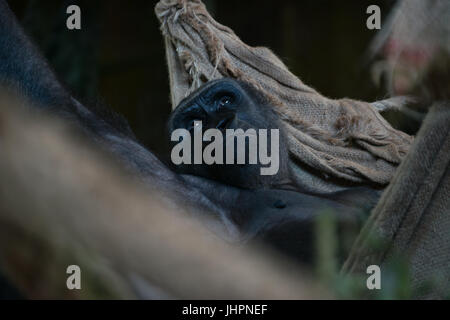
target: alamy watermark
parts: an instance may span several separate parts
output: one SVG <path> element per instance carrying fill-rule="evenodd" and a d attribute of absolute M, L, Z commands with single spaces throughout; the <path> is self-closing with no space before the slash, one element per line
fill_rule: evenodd
<path fill-rule="evenodd" d="M 259 164 L 267 167 L 260 167 L 260 175 L 275 175 L 279 169 L 279 129 L 270 129 L 270 144 L 268 141 L 269 129 L 248 129 L 244 131 L 243 129 L 226 129 L 224 138 L 223 131 L 213 128 L 207 130 L 203 133 L 202 121 L 194 121 L 193 132 L 193 138 L 191 132 L 186 129 L 182 128 L 174 130 L 171 135 L 171 141 L 180 141 L 172 148 L 171 159 L 175 165 L 186 164 L 205 164 L 209 165 L 218 164 Z M 204 148 L 204 142 L 209 142 Z M 224 153 L 224 142 L 225 144 L 225 156 Z"/>
<path fill-rule="evenodd" d="M 379 266 L 377 265 L 371 265 L 367 267 L 366 273 L 370 275 L 367 279 L 366 281 L 366 285 L 369 290 L 372 290 L 377 289 L 377 290 L 381 289 L 381 270 Z"/>
<path fill-rule="evenodd" d="M 369 30 L 380 30 L 381 28 L 381 10 L 379 6 L 377 5 L 371 5 L 367 7 L 366 12 L 366 13 L 371 15 L 367 18 L 366 25 Z"/>
<path fill-rule="evenodd" d="M 71 5 L 67 7 L 66 12 L 69 15 L 66 21 L 66 25 L 67 29 L 72 30 L 80 30 L 81 28 L 81 10 L 79 6 L 77 5 Z"/>
<path fill-rule="evenodd" d="M 66 272 L 69 276 L 66 281 L 66 285 L 69 290 L 75 290 L 73 289 L 80 290 L 81 288 L 81 270 L 79 266 L 77 265 L 71 265 L 67 267 Z"/>

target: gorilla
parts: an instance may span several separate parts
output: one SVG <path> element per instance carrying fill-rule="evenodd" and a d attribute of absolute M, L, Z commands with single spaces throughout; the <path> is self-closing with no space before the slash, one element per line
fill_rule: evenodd
<path fill-rule="evenodd" d="M 227 147 L 232 143 L 234 153 L 232 158 L 233 164 L 219 163 L 193 165 L 180 164 L 173 168 L 177 173 L 192 174 L 219 181 L 226 184 L 248 189 L 279 188 L 283 185 L 287 186 L 289 181 L 288 154 L 287 146 L 283 143 L 286 139 L 280 122 L 267 100 L 261 93 L 246 83 L 228 78 L 209 82 L 181 102 L 171 115 L 168 124 L 169 136 L 176 130 L 182 128 L 188 130 L 193 135 L 195 121 L 201 121 L 203 131 L 205 132 L 209 129 L 219 129 L 222 133 L 219 143 L 222 147 L 221 153 L 225 156 Z M 256 133 L 260 129 L 266 130 L 268 136 L 264 136 L 267 143 L 264 150 L 270 153 L 271 159 L 276 154 L 276 174 L 262 174 L 260 161 L 255 159 L 256 164 L 249 164 L 250 152 L 250 135 L 244 135 L 249 129 L 254 131 L 255 145 L 260 139 Z M 242 159 L 243 164 L 237 164 L 238 157 L 237 150 L 234 145 L 240 134 L 244 139 L 245 153 Z M 278 146 L 278 153 L 272 150 L 271 129 L 278 130 Z M 227 137 L 226 130 L 241 131 L 243 133 Z M 257 154 L 259 150 L 255 148 L 252 153 Z M 203 143 L 203 152 L 207 143 Z"/>
<path fill-rule="evenodd" d="M 179 127 L 191 130 L 193 121 L 202 120 L 206 128 L 216 128 L 222 130 L 230 128 L 280 129 L 280 160 L 278 174 L 263 176 L 259 174 L 259 165 L 180 165 L 166 164 L 137 140 L 125 120 L 116 114 L 80 103 L 58 79 L 43 56 L 28 38 L 4 0 L 0 0 L 0 86 L 23 96 L 34 110 L 52 114 L 80 128 L 84 134 L 101 148 L 105 149 L 127 170 L 150 187 L 160 190 L 171 204 L 212 218 L 227 231 L 222 235 L 226 240 L 244 243 L 263 241 L 285 254 L 304 263 L 311 264 L 315 261 L 315 218 L 323 212 L 333 212 L 342 236 L 348 228 L 359 227 L 377 200 L 380 192 L 369 187 L 351 187 L 336 193 L 312 194 L 293 183 L 290 178 L 289 159 L 284 131 L 268 100 L 257 90 L 242 82 L 231 79 L 225 79 L 209 82 L 180 103 L 170 117 L 168 125 L 169 134 Z"/>

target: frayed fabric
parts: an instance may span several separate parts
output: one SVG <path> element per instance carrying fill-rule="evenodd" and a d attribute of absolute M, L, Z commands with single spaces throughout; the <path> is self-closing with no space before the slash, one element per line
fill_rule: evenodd
<path fill-rule="evenodd" d="M 164 37 L 170 78 L 171 98 L 173 109 L 184 98 L 208 81 L 225 77 L 231 77 L 245 82 L 256 88 L 271 101 L 274 109 L 287 129 L 292 170 L 299 180 L 303 178 L 299 165 L 309 167 L 324 175 L 319 177 L 314 177 L 316 183 L 323 183 L 327 176 L 346 182 L 376 185 L 382 187 L 389 183 L 397 167 L 407 152 L 413 140 L 412 137 L 391 127 L 379 113 L 379 105 L 348 99 L 334 100 L 326 97 L 304 83 L 289 71 L 279 58 L 268 49 L 261 47 L 251 47 L 241 41 L 231 29 L 216 22 L 210 15 L 201 0 L 162 0 L 156 5 L 155 12 L 161 23 L 161 30 Z M 338 190 L 332 186 L 329 191 Z"/>

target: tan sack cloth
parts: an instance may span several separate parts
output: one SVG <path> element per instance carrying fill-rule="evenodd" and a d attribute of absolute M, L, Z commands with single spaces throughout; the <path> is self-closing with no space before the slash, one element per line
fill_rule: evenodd
<path fill-rule="evenodd" d="M 436 103 L 429 112 L 415 140 L 408 155 L 397 171 L 391 183 L 385 191 L 377 206 L 372 213 L 354 245 L 350 255 L 343 267 L 344 273 L 360 273 L 365 274 L 368 266 L 377 264 L 383 271 L 385 265 L 390 259 L 399 255 L 403 256 L 410 266 L 411 286 L 417 297 L 426 298 L 450 298 L 450 101 Z M 373 246 L 375 238 L 386 245 Z M 421 288 L 428 283 L 433 284 L 427 289 Z"/>
<path fill-rule="evenodd" d="M 410 294 L 415 298 L 450 298 L 450 102 L 448 98 L 450 94 L 450 24 L 450 2 L 446 0 L 406 0 L 399 2 L 387 18 L 383 28 L 375 39 L 372 50 L 383 54 L 386 59 L 386 70 L 392 81 L 392 88 L 396 93 L 401 90 L 412 91 L 439 101 L 429 111 L 407 156 L 403 161 L 360 234 L 343 268 L 343 273 L 359 273 L 364 275 L 363 279 L 367 279 L 366 269 L 370 265 L 377 265 L 381 267 L 381 290 L 392 288 L 392 283 L 382 283 L 395 280 L 389 274 L 389 268 L 403 258 L 408 270 L 402 270 L 402 277 L 410 287 Z M 403 285 L 402 292 L 407 286 Z"/>
<path fill-rule="evenodd" d="M 161 0 L 156 6 L 155 11 L 161 23 L 161 29 L 165 38 L 166 52 L 169 69 L 172 105 L 174 109 L 182 99 L 208 81 L 225 77 L 232 77 L 249 83 L 267 95 L 286 127 L 288 133 L 289 147 L 296 181 L 301 184 L 311 186 L 313 190 L 334 191 L 341 189 L 341 184 L 336 184 L 326 181 L 331 177 L 335 181 L 384 186 L 388 184 L 392 177 L 396 168 L 406 154 L 412 141 L 412 137 L 391 127 L 379 113 L 380 105 L 347 99 L 334 100 L 325 97 L 293 75 L 281 61 L 267 48 L 248 46 L 239 39 L 232 30 L 216 22 L 210 15 L 200 0 Z M 316 174 L 308 174 L 305 168 L 313 168 Z"/>

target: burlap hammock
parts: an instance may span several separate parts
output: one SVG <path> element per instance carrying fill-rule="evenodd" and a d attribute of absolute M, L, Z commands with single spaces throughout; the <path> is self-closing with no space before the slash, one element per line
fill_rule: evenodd
<path fill-rule="evenodd" d="M 340 188 L 326 181 L 329 176 L 353 183 L 377 185 L 383 187 L 392 181 L 359 238 L 343 270 L 347 272 L 364 272 L 369 264 L 384 265 L 387 257 L 398 251 L 406 252 L 411 266 L 412 284 L 417 288 L 430 274 L 441 273 L 445 279 L 439 288 L 425 293 L 422 297 L 444 297 L 442 289 L 449 288 L 450 241 L 448 237 L 450 225 L 448 172 L 449 162 L 449 133 L 450 123 L 448 105 L 443 104 L 432 109 L 410 153 L 408 151 L 413 141 L 412 137 L 391 127 L 378 112 L 404 102 L 398 100 L 393 102 L 369 103 L 347 99 L 333 100 L 325 97 L 294 76 L 280 60 L 267 48 L 251 47 L 242 42 L 232 30 L 216 22 L 199 0 L 160 0 L 155 10 L 160 22 L 165 41 L 169 71 L 172 104 L 174 109 L 180 101 L 207 81 L 224 77 L 236 78 L 249 83 L 258 89 L 274 102 L 274 107 L 289 132 L 289 150 L 292 158 L 291 167 L 300 172 L 303 165 L 314 169 L 324 176 L 309 176 L 307 184 L 326 186 L 331 192 Z M 374 233 L 392 245 L 375 250 L 367 243 Z M 394 176 L 395 170 L 408 152 L 408 158 Z"/>
<path fill-rule="evenodd" d="M 237 78 L 253 85 L 266 95 L 273 103 L 277 112 L 287 128 L 292 164 L 297 181 L 301 185 L 316 186 L 331 191 L 338 190 L 338 186 L 324 182 L 329 176 L 352 183 L 363 184 L 369 183 L 381 186 L 387 185 L 391 179 L 396 168 L 407 152 L 412 140 L 410 136 L 393 128 L 381 117 L 375 104 L 347 99 L 333 100 L 325 97 L 304 83 L 290 72 L 284 64 L 267 48 L 248 46 L 239 39 L 232 30 L 216 22 L 210 15 L 201 1 L 171 0 L 161 0 L 156 7 L 156 13 L 161 22 L 161 29 L 165 38 L 166 52 L 169 68 L 172 105 L 174 107 L 185 97 L 208 81 L 225 77 Z M 301 166 L 311 167 L 323 176 L 300 174 Z"/>

